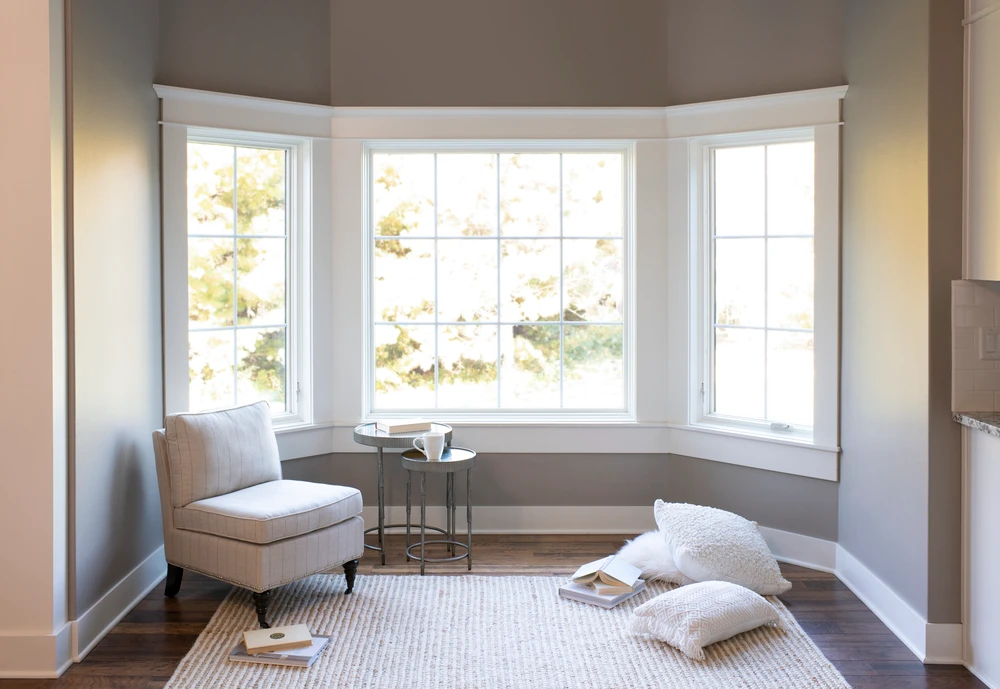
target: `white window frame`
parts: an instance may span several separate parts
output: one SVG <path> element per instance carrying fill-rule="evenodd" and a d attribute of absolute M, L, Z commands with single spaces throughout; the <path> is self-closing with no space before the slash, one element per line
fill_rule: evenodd
<path fill-rule="evenodd" d="M 634 142 L 618 140 L 551 140 L 545 141 L 523 140 L 429 140 L 411 141 L 389 140 L 370 140 L 363 143 L 365 188 L 364 211 L 365 243 L 364 283 L 365 320 L 364 393 L 363 405 L 365 421 L 404 416 L 417 416 L 444 421 L 545 423 L 550 422 L 635 422 L 635 414 L 634 255 Z M 599 409 L 582 409 L 566 408 L 546 410 L 507 409 L 503 408 L 468 410 L 442 408 L 381 410 L 375 408 L 374 315 L 372 311 L 374 294 L 374 244 L 376 237 L 374 227 L 372 156 L 377 153 L 521 153 L 558 153 L 599 152 L 618 153 L 623 156 L 623 249 L 624 253 L 623 364 L 623 404 L 621 408 Z M 493 321 L 469 323 L 490 325 Z M 562 320 L 551 323 L 562 325 Z"/>
<path fill-rule="evenodd" d="M 311 230 L 307 212 L 308 202 L 306 191 L 311 158 L 311 145 L 309 140 L 300 137 L 199 128 L 187 128 L 187 143 L 206 143 L 241 147 L 278 149 L 286 152 L 286 281 L 285 304 L 286 315 L 285 330 L 285 410 L 272 411 L 272 424 L 276 427 L 306 424 L 311 420 L 311 400 L 302 395 L 302 380 L 309 378 L 309 323 L 307 306 L 310 283 L 308 249 Z M 235 326 L 231 330 L 238 331 L 239 326 Z"/>
<path fill-rule="evenodd" d="M 695 456 L 722 456 L 741 446 L 755 466 L 836 479 L 839 436 L 839 333 L 840 123 L 748 129 L 717 126 L 716 130 L 671 140 L 671 169 L 683 177 L 683 184 L 671 184 L 669 195 L 672 206 L 670 226 L 672 248 L 683 257 L 675 261 L 670 281 L 675 293 L 671 303 L 671 325 L 685 334 L 671 337 L 672 379 L 683 383 L 671 391 L 671 419 L 679 447 L 695 452 Z M 711 413 L 713 346 L 713 278 L 711 200 L 712 196 L 711 153 L 717 147 L 813 140 L 815 148 L 814 303 L 814 426 L 772 429 L 770 421 L 734 418 Z M 780 445 L 802 451 L 784 451 L 788 458 L 767 459 L 763 456 Z"/>
<path fill-rule="evenodd" d="M 312 226 L 310 328 L 312 358 L 308 393 L 313 403 L 311 423 L 276 428 L 281 460 L 363 451 L 352 439 L 355 425 L 366 419 L 364 359 L 367 350 L 365 302 L 365 142 L 532 141 L 634 141 L 633 313 L 634 419 L 617 421 L 577 419 L 449 419 L 462 443 L 485 453 L 567 453 L 679 455 L 826 480 L 838 480 L 838 367 L 839 319 L 819 318 L 820 311 L 837 312 L 839 301 L 839 113 L 847 86 L 661 108 L 336 108 L 154 85 L 162 101 L 164 273 L 171 273 L 171 261 L 182 267 L 183 280 L 163 280 L 165 411 L 179 411 L 177 387 L 187 400 L 186 189 L 186 127 L 281 134 L 310 138 L 313 151 L 310 194 Z M 811 441 L 698 422 L 695 384 L 698 344 L 690 317 L 697 305 L 690 215 L 699 203 L 691 173 L 692 143 L 703 138 L 743 132 L 771 132 L 812 127 L 817 147 L 836 152 L 831 156 L 817 155 L 817 200 L 816 253 L 834 258 L 816 265 L 816 358 L 833 364 L 817 369 L 816 388 L 832 392 L 816 399 L 816 424 Z"/>
<path fill-rule="evenodd" d="M 743 146 L 755 146 L 806 141 L 815 143 L 812 128 L 772 132 L 753 132 L 701 138 L 693 141 L 691 145 L 696 149 L 692 154 L 692 174 L 699 190 L 700 211 L 696 220 L 692 219 L 692 240 L 697 254 L 693 274 L 700 305 L 692 314 L 692 328 L 698 340 L 697 353 L 699 362 L 697 368 L 701 377 L 698 386 L 698 405 L 692 415 L 695 424 L 721 427 L 809 442 L 813 437 L 815 423 L 809 426 L 789 424 L 787 431 L 773 428 L 772 423 L 784 423 L 781 419 L 759 419 L 729 416 L 712 411 L 715 391 L 714 360 L 715 356 L 714 317 L 715 290 L 714 221 L 713 213 L 715 188 L 712 155 L 718 149 Z M 775 330 L 765 326 L 761 329 L 765 332 Z"/>
<path fill-rule="evenodd" d="M 286 409 L 274 414 L 272 419 L 281 447 L 283 435 L 315 427 L 318 418 L 328 417 L 330 405 L 329 381 L 330 363 L 313 360 L 317 340 L 327 341 L 333 318 L 316 307 L 316 289 L 328 290 L 330 278 L 322 268 L 329 264 L 329 200 L 330 145 L 328 136 L 331 108 L 279 102 L 228 96 L 164 86 L 153 87 L 163 101 L 161 113 L 163 232 L 164 409 L 166 413 L 189 411 L 188 330 L 188 280 L 187 153 L 189 141 L 253 147 L 281 148 L 287 151 L 286 356 Z M 325 230 L 317 235 L 317 226 Z"/>

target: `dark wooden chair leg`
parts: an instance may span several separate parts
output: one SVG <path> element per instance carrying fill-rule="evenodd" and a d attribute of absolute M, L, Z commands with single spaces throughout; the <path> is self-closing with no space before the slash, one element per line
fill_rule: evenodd
<path fill-rule="evenodd" d="M 343 567 L 344 569 L 347 588 L 345 594 L 349 594 L 352 592 L 359 562 L 359 560 L 354 560 L 344 563 Z"/>
<path fill-rule="evenodd" d="M 270 628 L 270 625 L 266 621 L 266 616 L 269 604 L 271 591 L 270 590 L 262 592 L 253 592 L 253 599 L 258 619 L 259 624 L 261 628 Z"/>
<path fill-rule="evenodd" d="M 167 574 L 165 584 L 165 596 L 172 598 L 176 596 L 179 591 L 181 584 L 184 570 L 180 567 L 168 563 Z"/>

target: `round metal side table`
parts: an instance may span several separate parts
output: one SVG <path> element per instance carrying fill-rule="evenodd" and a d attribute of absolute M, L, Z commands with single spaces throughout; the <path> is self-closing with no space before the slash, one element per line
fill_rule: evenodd
<path fill-rule="evenodd" d="M 401 458 L 403 468 L 407 470 L 407 543 L 406 552 L 407 558 L 420 559 L 420 571 L 423 576 L 426 562 L 447 562 L 467 559 L 470 572 L 472 567 L 471 535 L 472 531 L 471 471 L 476 463 L 476 453 L 468 448 L 447 447 L 440 460 L 430 461 L 416 449 L 402 452 Z M 446 517 L 447 525 L 444 539 L 426 540 L 426 529 L 442 532 L 439 528 L 426 526 L 426 482 L 428 473 L 446 473 Z M 455 540 L 456 512 L 456 499 L 454 477 L 457 471 L 466 471 L 467 485 L 467 542 L 463 543 Z M 421 489 L 420 507 L 421 511 L 420 520 L 421 537 L 419 543 L 410 544 L 411 476 L 412 471 L 420 472 Z M 452 557 L 429 558 L 425 556 L 425 547 L 430 544 L 445 544 Z M 418 546 L 421 548 L 419 558 L 410 551 Z M 456 547 L 465 548 L 465 553 L 455 555 Z"/>
<path fill-rule="evenodd" d="M 390 434 L 377 430 L 375 423 L 360 424 L 354 429 L 353 440 L 359 444 L 377 447 L 378 497 L 378 526 L 365 529 L 365 534 L 374 531 L 378 531 L 378 546 L 365 544 L 365 548 L 381 552 L 381 564 L 385 566 L 384 533 L 386 528 L 401 528 L 405 525 L 408 529 L 410 523 L 385 525 L 383 450 L 387 448 L 400 449 L 413 448 L 412 443 L 414 439 L 430 431 L 419 431 L 408 433 L 398 433 Z M 450 446 L 452 437 L 452 428 L 447 424 L 433 423 L 431 431 L 444 432 L 446 446 Z M 444 534 L 444 529 L 430 528 Z M 409 513 L 406 520 L 409 522 Z"/>

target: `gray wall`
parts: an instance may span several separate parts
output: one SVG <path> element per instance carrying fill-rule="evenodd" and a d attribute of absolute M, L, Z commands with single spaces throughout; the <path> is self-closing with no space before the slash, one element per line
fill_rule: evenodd
<path fill-rule="evenodd" d="M 346 106 L 661 106 L 843 84 L 842 36 L 844 0 L 631 0 L 622 3 L 605 0 L 436 0 L 427 3 L 408 0 L 170 0 L 163 2 L 159 80 L 164 84 L 258 96 Z"/>
<path fill-rule="evenodd" d="M 149 432 L 162 423 L 162 360 L 161 355 L 158 102 L 151 88 L 157 55 L 158 0 L 77 0 L 71 4 L 72 73 L 72 215 L 75 341 L 75 494 L 76 614 L 83 613 L 163 542 Z"/>
<path fill-rule="evenodd" d="M 666 20 L 667 82 L 669 104 L 691 103 L 840 85 L 844 84 L 842 42 L 844 0 L 666 0 L 667 12 Z"/>
<path fill-rule="evenodd" d="M 951 280 L 961 279 L 962 261 L 963 127 L 963 64 L 964 34 L 960 24 L 964 16 L 962 3 L 951 0 L 931 0 L 929 25 L 928 160 L 930 366 L 929 447 L 928 619 L 932 622 L 960 622 L 961 589 L 961 428 L 952 420 L 951 407 L 952 350 L 951 335 Z"/>
<path fill-rule="evenodd" d="M 486 454 L 479 456 L 473 483 L 473 506 L 650 506 L 650 525 L 652 529 L 652 504 L 656 499 L 703 504 L 728 509 L 767 526 L 830 540 L 837 539 L 837 483 L 759 470 L 674 455 L 652 454 L 596 455 L 592 454 Z M 377 505 L 377 485 L 374 455 L 359 453 L 327 455 L 283 462 L 284 478 L 354 485 L 362 491 L 365 505 Z M 386 454 L 386 505 L 405 505 L 405 474 L 396 454 Z M 444 505 L 443 480 L 431 480 L 428 486 L 428 505 Z M 464 501 L 464 481 L 458 480 L 458 501 Z"/>
<path fill-rule="evenodd" d="M 169 85 L 285 100 L 324 104 L 330 103 L 330 0 L 162 0 L 158 82 Z M 378 31 L 378 25 L 352 27 L 360 42 Z"/>
<path fill-rule="evenodd" d="M 420 2 L 409 0 L 332 0 L 332 51 L 331 92 L 333 105 L 398 106 L 653 106 L 666 104 L 665 7 L 663 0 L 630 0 L 624 3 L 601 0 L 439 0 Z"/>
<path fill-rule="evenodd" d="M 949 413 L 950 319 L 948 312 L 949 280 L 960 276 L 961 226 L 961 4 L 950 0 L 850 0 L 845 21 L 845 68 L 850 90 L 844 103 L 843 180 L 842 476 L 839 499 L 839 543 L 932 622 L 959 621 L 958 492 L 960 443 Z M 949 100 L 930 107 L 937 97 Z"/>

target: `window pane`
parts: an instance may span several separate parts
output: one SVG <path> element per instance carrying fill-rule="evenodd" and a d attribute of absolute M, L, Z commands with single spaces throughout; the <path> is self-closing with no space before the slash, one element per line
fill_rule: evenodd
<path fill-rule="evenodd" d="M 813 333 L 770 332 L 768 337 L 767 386 L 767 418 L 773 421 L 808 426 L 813 426 L 814 383 Z"/>
<path fill-rule="evenodd" d="M 564 333 L 564 406 L 568 408 L 621 408 L 624 404 L 623 347 L 623 326 L 566 325 Z"/>
<path fill-rule="evenodd" d="M 188 233 L 193 234 L 232 234 L 234 214 L 233 195 L 234 147 L 225 145 L 188 143 L 187 178 L 188 200 Z"/>
<path fill-rule="evenodd" d="M 623 156 L 619 153 L 568 153 L 563 155 L 563 236 L 593 236 L 597 237 L 622 236 L 624 224 L 623 185 Z"/>
<path fill-rule="evenodd" d="M 501 406 L 507 408 L 553 409 L 560 406 L 560 341 L 558 325 L 501 325 Z"/>
<path fill-rule="evenodd" d="M 266 325 L 283 324 L 285 320 L 285 240 L 280 238 L 237 239 L 238 319 L 239 325 Z"/>
<path fill-rule="evenodd" d="M 235 402 L 234 387 L 234 330 L 223 331 L 189 332 L 189 410 L 196 411 L 232 406 Z"/>
<path fill-rule="evenodd" d="M 438 407 L 462 409 L 489 408 L 497 406 L 497 326 L 476 325 L 472 326 L 439 326 L 438 339 L 440 369 Z"/>
<path fill-rule="evenodd" d="M 812 234 L 814 230 L 814 146 L 812 141 L 769 145 L 767 149 L 767 232 L 771 235 L 789 235 Z"/>
<path fill-rule="evenodd" d="M 391 154 L 375 153 L 372 157 L 372 191 L 375 234 L 385 236 L 434 236 L 434 156 L 430 154 Z"/>
<path fill-rule="evenodd" d="M 748 418 L 765 418 L 765 332 L 761 330 L 752 330 L 725 328 L 716 328 L 715 333 L 715 413 Z"/>
<path fill-rule="evenodd" d="M 497 158 L 496 154 L 470 153 L 438 154 L 437 159 L 437 188 L 438 236 L 476 236 L 495 235 L 497 230 Z"/>
<path fill-rule="evenodd" d="M 272 415 L 285 410 L 286 369 L 285 338 L 285 328 L 254 328 L 237 330 L 237 351 L 238 361 L 237 384 L 237 404 L 245 404 L 263 400 L 270 404 Z"/>
<path fill-rule="evenodd" d="M 792 239 L 768 239 L 768 327 L 807 329 L 813 329 L 814 293 L 814 259 L 812 238 Z"/>
<path fill-rule="evenodd" d="M 237 218 L 238 232 L 242 234 L 268 234 L 285 235 L 286 155 L 285 150 L 249 148 L 239 147 L 237 151 L 236 174 L 237 198 Z"/>
<path fill-rule="evenodd" d="M 375 394 L 374 407 L 381 409 L 420 409 L 433 408 L 435 399 L 434 380 L 434 326 L 375 325 L 374 332 L 376 367 Z"/>
<path fill-rule="evenodd" d="M 527 240 L 506 240 L 501 243 L 501 320 L 509 322 L 520 321 L 558 321 L 560 304 L 560 253 L 558 240 L 531 239 Z"/>
<path fill-rule="evenodd" d="M 500 154 L 500 186 L 501 234 L 511 236 L 558 236 L 560 228 L 560 156 L 556 154 Z"/>
<path fill-rule="evenodd" d="M 623 240 L 601 239 L 597 240 L 564 240 L 563 245 L 564 275 L 564 319 L 568 321 L 619 321 L 623 319 L 624 254 Z"/>
<path fill-rule="evenodd" d="M 765 235 L 765 146 L 748 147 L 718 148 L 714 152 L 714 233 L 721 236 Z"/>
<path fill-rule="evenodd" d="M 381 239 L 375 242 L 374 315 L 375 321 L 428 321 L 434 318 L 434 240 Z"/>
<path fill-rule="evenodd" d="M 765 239 L 717 239 L 715 243 L 715 316 L 717 324 L 763 326 L 765 321 Z"/>
<path fill-rule="evenodd" d="M 460 240 L 438 240 L 438 297 L 439 317 L 441 321 L 466 321 L 495 320 L 497 316 L 497 242 Z"/>
<path fill-rule="evenodd" d="M 232 326 L 234 318 L 234 268 L 233 263 L 234 239 L 223 239 L 191 238 L 188 242 L 188 303 L 190 324 L 205 327 Z"/>

